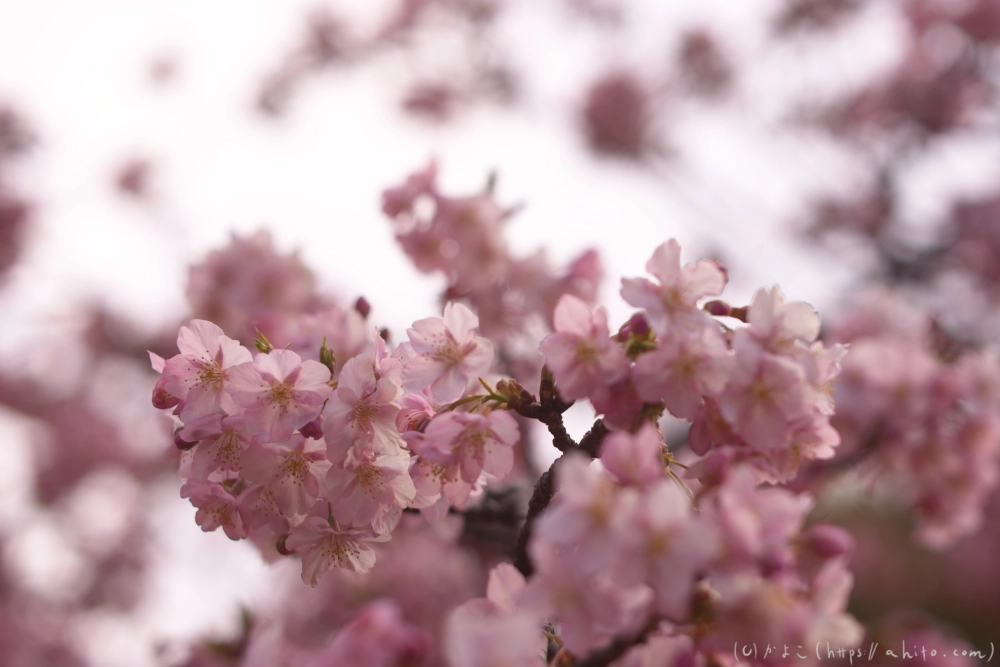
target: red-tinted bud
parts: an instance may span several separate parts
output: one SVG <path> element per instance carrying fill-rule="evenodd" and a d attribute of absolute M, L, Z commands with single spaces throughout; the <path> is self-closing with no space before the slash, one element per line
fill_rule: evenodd
<path fill-rule="evenodd" d="M 167 409 L 175 407 L 180 403 L 180 399 L 168 393 L 165 388 L 165 378 L 161 378 L 157 381 L 152 394 L 152 405 L 159 409 Z"/>
<path fill-rule="evenodd" d="M 854 548 L 854 541 L 851 535 L 844 529 L 838 526 L 827 524 L 816 524 L 807 529 L 801 536 L 802 545 L 815 553 L 822 558 L 827 559 L 851 553 Z"/>
<path fill-rule="evenodd" d="M 324 434 L 321 424 L 322 422 L 322 417 L 318 417 L 318 418 L 308 423 L 299 429 L 300 434 L 307 438 L 318 440 L 322 438 Z"/>
<path fill-rule="evenodd" d="M 178 449 L 185 451 L 192 449 L 198 442 L 189 442 L 182 439 L 179 434 L 183 427 L 178 427 L 174 433 L 174 442 Z"/>
<path fill-rule="evenodd" d="M 369 316 L 371 309 L 371 304 L 362 296 L 357 299 L 354 308 L 363 318 L 367 318 Z"/>

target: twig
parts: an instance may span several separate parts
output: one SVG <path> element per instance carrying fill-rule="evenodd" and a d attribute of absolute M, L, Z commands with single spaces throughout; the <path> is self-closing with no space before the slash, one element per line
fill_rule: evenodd
<path fill-rule="evenodd" d="M 623 655 L 631 648 L 645 642 L 649 634 L 656 629 L 659 624 L 659 619 L 654 617 L 649 620 L 638 632 L 631 635 L 619 637 L 606 646 L 591 653 L 584 658 L 573 662 L 573 667 L 605 667 Z"/>

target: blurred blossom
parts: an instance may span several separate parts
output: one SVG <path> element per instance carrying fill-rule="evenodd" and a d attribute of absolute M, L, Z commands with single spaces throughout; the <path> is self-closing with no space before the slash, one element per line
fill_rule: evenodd
<path fill-rule="evenodd" d="M 643 157 L 655 144 L 651 131 L 653 104 L 651 94 L 644 83 L 631 71 L 611 71 L 602 75 L 592 83 L 586 93 L 582 111 L 582 119 L 585 135 L 592 148 L 599 152 L 633 158 Z"/>

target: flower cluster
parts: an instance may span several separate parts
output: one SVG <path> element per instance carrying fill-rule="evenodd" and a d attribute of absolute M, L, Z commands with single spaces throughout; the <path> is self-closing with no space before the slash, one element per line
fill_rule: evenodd
<path fill-rule="evenodd" d="M 728 664 L 733 645 L 764 642 L 773 646 L 856 645 L 864 630 L 845 610 L 854 578 L 847 569 L 854 541 L 842 527 L 808 522 L 825 472 L 870 454 L 910 495 L 925 540 L 939 545 L 969 530 L 995 481 L 1000 365 L 985 352 L 944 353 L 916 316 L 887 304 L 848 321 L 823 343 L 818 314 L 807 303 L 787 301 L 778 287 L 758 290 L 745 307 L 721 301 L 727 270 L 713 259 L 684 265 L 676 239 L 657 246 L 647 264 L 648 277 L 622 279 L 621 297 L 636 310 L 615 330 L 594 302 L 589 280 L 562 282 L 516 317 L 481 333 L 480 319 L 464 302 L 490 309 L 521 266 L 509 257 L 499 227 L 506 214 L 488 193 L 454 200 L 437 194 L 433 167 L 384 195 L 384 208 L 397 222 L 399 240 L 421 269 L 445 272 L 450 282 L 442 316 L 414 321 L 404 341 L 391 348 L 375 327 L 366 326 L 367 303 L 348 311 L 315 298 L 278 319 L 281 350 L 259 333 L 256 355 L 213 323 L 196 318 L 180 330 L 177 356 L 151 359 L 160 376 L 152 402 L 177 416 L 183 495 L 193 502 L 201 528 L 252 540 L 266 556 L 295 555 L 302 560 L 302 580 L 314 586 L 332 569 L 328 590 L 338 591 L 340 631 L 300 642 L 293 638 L 295 622 L 258 626 L 246 638 L 248 654 L 276 664 L 348 662 L 478 665 Z M 544 423 L 562 455 L 535 483 L 524 519 L 504 504 L 528 486 L 515 467 L 524 419 Z M 543 361 L 536 396 L 516 379 L 497 375 L 498 355 L 509 365 L 513 334 L 536 337 L 529 352 Z M 451 562 L 465 592 L 429 608 L 426 589 L 402 583 L 416 568 L 437 572 Z M 587 400 L 594 411 L 595 425 L 578 442 L 568 433 L 561 416 L 574 402 Z M 659 423 L 665 414 L 690 423 L 685 449 L 669 450 Z M 457 542 L 476 545 L 482 570 L 457 556 Z M 477 573 L 491 567 L 485 598 L 470 598 Z M 524 326 L 529 313 L 545 314 L 548 334 Z M 803 660 L 796 653 L 752 659 L 766 665 Z M 409 556 L 384 544 L 394 533 L 406 542 Z M 345 572 L 372 574 L 348 583 Z M 428 529 L 451 537 L 428 541 Z M 446 558 L 431 564 L 420 551 Z M 873 432 L 880 446 L 868 452 Z"/>
<path fill-rule="evenodd" d="M 551 324 L 553 309 L 562 295 L 573 295 L 589 304 L 595 301 L 601 269 L 596 251 L 590 250 L 578 256 L 561 276 L 551 269 L 543 250 L 522 259 L 512 255 L 502 235 L 504 222 L 516 209 L 502 206 L 493 198 L 492 183 L 485 192 L 465 197 L 451 197 L 441 194 L 436 184 L 437 168 L 433 163 L 424 170 L 410 176 L 403 185 L 387 190 L 383 196 L 383 212 L 394 220 L 397 241 L 419 271 L 442 273 L 448 281 L 447 298 L 466 301 L 479 315 L 483 334 L 500 343 L 521 334 L 536 318 Z"/>
<path fill-rule="evenodd" d="M 324 341 L 317 351 L 320 361 L 305 359 L 291 349 L 276 349 L 261 335 L 256 356 L 209 321 L 193 320 L 179 331 L 179 354 L 166 360 L 151 354 L 154 368 L 162 373 L 153 394 L 154 406 L 172 410 L 182 423 L 174 439 L 187 452 L 180 471 L 186 480 L 181 492 L 198 508 L 196 519 L 205 531 L 221 527 L 231 539 L 251 538 L 265 553 L 294 553 L 302 556 L 303 580 L 314 585 L 333 566 L 365 573 L 376 560 L 371 544 L 387 540 L 406 508 L 435 508 L 445 513 L 450 505 L 463 506 L 486 474 L 500 479 L 510 471 L 519 434 L 517 423 L 505 410 L 491 410 L 475 391 L 493 363 L 493 347 L 476 333 L 478 319 L 462 304 L 447 304 L 443 318 L 428 318 L 414 323 L 407 341 L 391 353 L 378 334 L 369 350 L 339 362 Z"/>
<path fill-rule="evenodd" d="M 835 423 L 845 442 L 840 460 L 864 465 L 879 475 L 883 485 L 896 488 L 918 520 L 918 535 L 925 544 L 941 548 L 974 531 L 982 522 L 982 509 L 1000 479 L 1000 363 L 995 350 L 966 350 L 955 353 L 945 340 L 936 341 L 929 320 L 887 292 L 868 297 L 833 333 L 852 346 L 845 363 L 842 382 L 837 385 L 838 411 Z"/>
<path fill-rule="evenodd" d="M 853 645 L 862 637 L 861 627 L 844 611 L 852 579 L 845 566 L 852 546 L 850 536 L 838 527 L 816 524 L 803 531 L 803 520 L 812 507 L 812 500 L 778 488 L 758 489 L 752 471 L 740 467 L 710 488 L 704 486 L 694 502 L 664 470 L 663 446 L 654 427 L 647 425 L 635 435 L 617 433 L 606 440 L 601 454 L 606 473 L 580 455 L 569 456 L 555 469 L 560 487 L 551 507 L 540 517 L 530 549 L 536 572 L 528 581 L 509 565 L 501 564 L 491 574 L 487 600 L 473 600 L 452 612 L 447 649 L 454 665 L 487 665 L 490 658 L 502 654 L 508 661 L 500 664 L 540 665 L 537 626 L 547 620 L 564 652 L 582 657 L 618 637 L 640 635 L 649 641 L 629 657 L 636 664 L 674 664 L 657 659 L 666 644 L 682 648 L 698 664 L 713 664 L 732 649 L 733 643 L 769 642 L 775 645 Z M 776 658 L 768 664 L 788 664 L 798 659 L 786 656 L 784 663 Z M 632 461 L 631 471 L 614 462 Z"/>
<path fill-rule="evenodd" d="M 715 448 L 757 467 L 764 477 L 776 482 L 792 479 L 803 462 L 831 457 L 840 439 L 828 420 L 834 409 L 830 393 L 846 348 L 839 346 L 828 347 L 817 341 L 819 318 L 809 305 L 799 302 L 787 303 L 778 288 L 759 290 L 748 308 L 733 308 L 718 300 L 699 308 L 701 298 L 720 295 L 728 279 L 724 267 L 708 259 L 682 267 L 678 242 L 672 240 L 656 249 L 646 268 L 654 278 L 623 279 L 621 294 L 629 304 L 642 309 L 612 339 L 603 310 L 594 311 L 572 296 L 564 296 L 555 309 L 555 332 L 541 343 L 541 352 L 564 398 L 588 398 L 612 430 L 631 429 L 648 414 L 659 414 L 664 409 L 676 417 L 692 422 L 690 444 L 698 455 Z M 735 331 L 723 325 L 713 314 L 742 318 L 748 326 Z"/>

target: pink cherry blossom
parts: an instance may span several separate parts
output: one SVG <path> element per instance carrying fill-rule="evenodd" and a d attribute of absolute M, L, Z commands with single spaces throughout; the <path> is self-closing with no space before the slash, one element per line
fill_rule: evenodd
<path fill-rule="evenodd" d="M 431 419 L 435 414 L 435 410 L 425 397 L 419 394 L 408 393 L 399 400 L 400 410 L 396 418 L 396 427 L 399 432 L 411 431 L 416 429 L 423 421 Z"/>
<path fill-rule="evenodd" d="M 247 533 L 240 514 L 237 509 L 236 500 L 228 490 L 219 483 L 191 480 L 182 485 L 180 497 L 189 499 L 194 506 L 198 508 L 195 519 L 204 532 L 211 532 L 221 526 L 226 534 L 230 539 L 237 540 L 245 538 Z"/>
<path fill-rule="evenodd" d="M 794 423 L 808 415 L 814 394 L 807 382 L 803 368 L 792 359 L 766 352 L 751 341 L 738 337 L 736 343 L 737 355 L 730 383 L 720 397 L 719 404 L 722 414 L 746 442 L 758 450 L 766 451 L 788 447 L 791 440 Z"/>
<path fill-rule="evenodd" d="M 335 451 L 344 444 L 349 447 L 358 443 L 360 448 L 380 454 L 392 454 L 398 451 L 403 443 L 396 426 L 396 418 L 400 408 L 396 400 L 401 389 L 387 377 L 376 377 L 372 356 L 361 355 L 348 361 L 341 372 L 338 386 L 323 410 L 324 430 L 332 435 L 328 439 L 331 459 L 341 458 Z"/>
<path fill-rule="evenodd" d="M 323 494 L 321 486 L 331 465 L 325 456 L 325 448 L 323 443 L 296 434 L 288 441 L 266 445 L 253 444 L 243 456 L 243 469 L 241 476 L 245 479 L 269 487 L 276 505 L 283 515 L 288 516 L 306 513 Z"/>
<path fill-rule="evenodd" d="M 180 413 L 183 420 L 188 421 L 221 410 L 229 414 L 237 412 L 238 408 L 231 395 L 232 386 L 230 376 L 235 367 L 251 361 L 250 352 L 236 341 L 226 336 L 218 326 L 203 320 L 193 320 L 180 329 L 177 342 L 180 353 L 165 362 L 163 369 L 163 390 L 184 402 Z"/>
<path fill-rule="evenodd" d="M 592 310 L 586 303 L 574 296 L 567 294 L 561 298 L 556 306 L 553 320 L 555 332 L 544 339 L 539 347 L 546 365 L 552 372 L 562 397 L 568 400 L 574 400 L 588 396 L 599 384 L 611 384 L 622 378 L 627 371 L 628 362 L 620 346 L 610 338 L 606 312 L 602 309 Z"/>
<path fill-rule="evenodd" d="M 680 261 L 680 244 L 672 239 L 657 247 L 646 266 L 648 272 L 657 278 L 658 282 L 643 278 L 626 278 L 622 280 L 621 294 L 624 300 L 634 307 L 644 309 L 651 324 L 658 333 L 666 333 L 671 327 L 696 328 L 703 326 L 708 316 L 697 309 L 697 301 L 706 296 L 717 296 L 721 293 L 728 279 L 725 269 L 712 260 L 700 260 L 695 264 L 682 267 Z"/>
<path fill-rule="evenodd" d="M 403 385 L 413 391 L 419 391 L 428 386 L 434 399 L 443 402 L 454 401 L 462 396 L 470 382 L 487 373 L 493 360 L 493 346 L 487 339 L 474 335 L 479 319 L 462 303 L 449 303 L 445 306 L 443 318 L 428 318 L 416 321 L 408 331 L 409 341 L 416 356 L 409 360 L 403 369 Z"/>
<path fill-rule="evenodd" d="M 723 547 L 721 560 L 716 563 L 716 568 L 724 570 L 745 569 L 759 569 L 770 572 L 787 567 L 793 562 L 792 540 L 798 533 L 805 518 L 814 505 L 814 500 L 807 495 L 796 495 L 782 488 L 761 488 L 756 486 L 753 472 L 745 467 L 733 471 L 722 486 L 712 490 L 700 504 L 703 513 L 718 528 Z"/>
<path fill-rule="evenodd" d="M 520 436 L 516 420 L 507 411 L 495 410 L 486 415 L 453 411 L 438 414 L 426 428 L 424 440 L 420 447 L 421 456 L 440 463 L 458 463 L 462 479 L 469 483 L 475 483 L 482 472 L 503 478 L 513 467 L 513 448 Z"/>
<path fill-rule="evenodd" d="M 662 437 L 656 427 L 647 423 L 634 435 L 624 432 L 614 433 L 606 437 L 601 450 L 601 462 L 606 470 L 622 485 L 631 485 L 641 488 L 654 484 L 666 478 Z"/>
<path fill-rule="evenodd" d="M 471 483 L 462 479 L 457 461 L 439 462 L 427 459 L 420 456 L 416 456 L 411 459 L 410 474 L 416 488 L 416 495 L 410 506 L 430 513 L 431 517 L 437 517 L 442 512 L 447 512 L 449 504 L 462 508 L 470 498 L 473 491 L 477 488 L 479 481 Z M 418 445 L 416 451 L 420 451 Z"/>
<path fill-rule="evenodd" d="M 328 501 L 320 501 L 313 507 L 306 519 L 292 530 L 285 542 L 285 547 L 302 557 L 302 582 L 315 587 L 323 574 L 335 567 L 361 573 L 367 572 L 374 565 L 376 557 L 369 544 L 388 540 L 390 535 L 379 535 L 370 529 L 356 528 L 341 528 L 330 518 Z"/>
<path fill-rule="evenodd" d="M 346 460 L 330 468 L 326 482 L 328 492 L 327 497 L 332 502 L 335 516 L 345 525 L 362 526 L 371 522 L 377 532 L 385 532 L 385 518 L 392 510 L 406 508 L 416 495 L 416 490 L 409 474 L 410 454 L 401 450 L 392 455 L 366 455 L 358 461 Z"/>
<path fill-rule="evenodd" d="M 663 401 L 667 410 L 676 417 L 693 420 L 704 397 L 718 397 L 728 381 L 732 361 L 731 354 L 718 329 L 713 323 L 687 333 L 672 329 L 660 337 L 655 350 L 642 354 L 637 358 L 632 377 L 637 393 L 647 402 Z"/>
<path fill-rule="evenodd" d="M 774 351 L 785 349 L 796 341 L 808 344 L 813 342 L 819 334 L 820 326 L 820 318 L 811 305 L 803 302 L 786 302 L 779 286 L 774 286 L 770 289 L 760 289 L 755 293 L 750 305 L 747 318 L 750 333 L 768 349 Z"/>
<path fill-rule="evenodd" d="M 621 513 L 624 519 L 619 532 L 620 550 L 610 575 L 623 585 L 647 584 L 653 589 L 655 610 L 669 618 L 683 619 L 687 613 L 697 574 L 706 571 L 720 545 L 715 528 L 710 522 L 696 520 L 690 500 L 673 480 L 663 479 L 643 493 L 631 492 L 626 498 L 625 507 Z"/>
<path fill-rule="evenodd" d="M 630 374 L 612 385 L 600 385 L 590 394 L 589 398 L 596 412 L 602 415 L 604 423 L 610 430 L 623 431 L 630 430 L 643 407 L 643 400 L 638 394 L 632 381 L 630 369 Z"/>
<path fill-rule="evenodd" d="M 575 654 L 585 654 L 639 623 L 652 598 L 649 587 L 639 586 L 626 589 L 617 585 L 603 573 L 577 568 L 578 560 L 574 552 L 565 552 L 543 541 L 533 540 L 530 553 L 537 569 L 520 598 L 523 608 L 557 621 L 559 635 L 565 646 Z"/>
<path fill-rule="evenodd" d="M 232 368 L 229 389 L 236 404 L 244 408 L 247 430 L 258 437 L 261 442 L 275 442 L 288 439 L 296 429 L 315 419 L 319 415 L 324 403 L 333 392 L 328 383 L 331 371 L 317 361 L 308 360 L 304 362 L 296 353 L 286 350 L 273 350 L 267 354 L 258 354 L 252 364 L 248 363 Z"/>
<path fill-rule="evenodd" d="M 467 603 L 455 609 L 445 622 L 444 651 L 450 667 L 545 667 L 546 663 L 543 658 L 546 643 L 537 619 L 533 614 L 521 612 L 492 616 L 479 613 Z"/>
<path fill-rule="evenodd" d="M 286 533 L 290 523 L 288 518 L 281 513 L 275 501 L 272 485 L 250 484 L 239 496 L 237 503 L 238 509 L 244 523 L 248 528 L 252 540 L 255 533 L 263 533 L 275 536 Z"/>
<path fill-rule="evenodd" d="M 538 518 L 535 542 L 543 541 L 575 550 L 578 569 L 593 572 L 607 565 L 612 558 L 616 543 L 616 525 L 621 516 L 621 489 L 611 477 L 598 469 L 583 455 L 572 453 L 563 457 L 556 469 L 557 493 L 551 506 Z"/>
<path fill-rule="evenodd" d="M 430 636 L 419 628 L 408 623 L 397 604 L 390 599 L 382 599 L 368 604 L 346 625 L 339 630 L 329 644 L 301 663 L 303 667 L 331 667 L 335 665 L 366 667 L 397 667 L 401 665 L 423 665 L 431 653 L 432 645 Z"/>
<path fill-rule="evenodd" d="M 235 477 L 242 469 L 242 456 L 249 445 L 251 438 L 245 429 L 243 420 L 240 416 L 226 417 L 218 413 L 214 413 L 188 423 L 178 434 L 186 442 L 199 442 L 192 459 L 191 468 L 191 475 L 193 479 L 205 480 L 212 473 L 218 470 L 226 477 Z"/>

